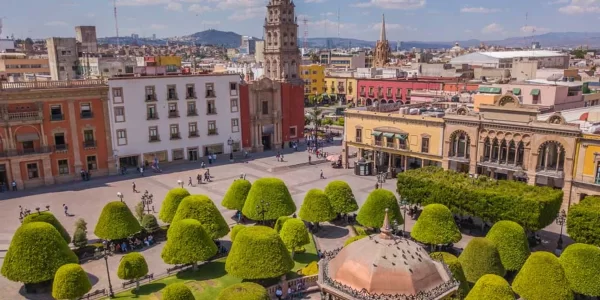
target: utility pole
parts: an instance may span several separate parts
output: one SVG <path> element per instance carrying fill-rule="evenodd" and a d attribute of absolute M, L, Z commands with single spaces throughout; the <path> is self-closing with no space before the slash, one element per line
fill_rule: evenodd
<path fill-rule="evenodd" d="M 120 47 L 119 32 L 118 20 L 117 15 L 117 7 L 116 0 L 113 0 L 115 25 L 117 42 L 117 55 Z"/>

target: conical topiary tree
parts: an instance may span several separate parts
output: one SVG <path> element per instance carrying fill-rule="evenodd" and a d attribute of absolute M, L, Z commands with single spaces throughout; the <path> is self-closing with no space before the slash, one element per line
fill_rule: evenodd
<path fill-rule="evenodd" d="M 288 216 L 292 214 L 296 211 L 296 206 L 284 182 L 277 178 L 262 178 L 257 180 L 253 183 L 243 207 L 242 212 L 245 216 L 252 220 L 262 221 L 271 220 L 275 220 L 282 216 Z"/>
<path fill-rule="evenodd" d="M 306 195 L 300 209 L 299 216 L 302 220 L 309 222 L 317 223 L 322 222 L 326 222 L 332 220 L 336 217 L 336 213 L 334 212 L 332 207 L 326 194 L 322 191 L 318 189 L 310 189 Z"/>
<path fill-rule="evenodd" d="M 16 230 L 4 259 L 1 271 L 3 276 L 12 281 L 26 283 L 39 283 L 52 279 L 59 268 L 66 264 L 78 262 L 78 258 L 71 250 L 56 228 L 49 224 L 44 222 L 33 222 L 21 226 Z"/>
<path fill-rule="evenodd" d="M 248 180 L 242 179 L 237 179 L 232 183 L 224 197 L 221 204 L 222 206 L 231 210 L 236 210 L 240 211 L 242 210 L 248 194 L 250 190 L 252 185 Z"/>
<path fill-rule="evenodd" d="M 592 245 L 576 243 L 575 244 L 569 245 L 560 256 L 559 260 L 564 269 L 567 278 L 571 288 L 574 292 L 591 297 L 600 297 L 600 248 Z"/>
<path fill-rule="evenodd" d="M 492 242 L 485 238 L 475 237 L 469 242 L 460 256 L 459 261 L 462 267 L 468 282 L 475 284 L 480 277 L 486 274 L 494 274 L 500 276 L 504 276 L 506 272 L 502 264 L 497 248 Z"/>
<path fill-rule="evenodd" d="M 290 216 L 282 216 L 278 218 L 277 219 L 275 223 L 274 228 L 274 229 L 279 233 L 281 229 L 282 228 L 284 223 L 288 220 L 294 218 Z"/>
<path fill-rule="evenodd" d="M 489 300 L 514 300 L 515 296 L 508 282 L 504 278 L 497 275 L 491 274 L 486 274 L 481 277 L 476 283 L 471 291 L 464 300 L 480 300 L 484 299 Z"/>
<path fill-rule="evenodd" d="M 191 290 L 183 283 L 173 283 L 168 285 L 162 291 L 162 300 L 196 300 Z"/>
<path fill-rule="evenodd" d="M 383 189 L 378 189 L 371 192 L 363 205 L 360 209 L 357 216 L 357 221 L 362 225 L 367 227 L 376 228 L 382 227 L 384 218 L 386 211 L 384 210 L 388 209 L 388 216 L 391 223 L 396 220 L 398 224 L 402 224 L 403 221 L 397 201 L 396 197 L 391 191 Z"/>
<path fill-rule="evenodd" d="M 309 233 L 303 221 L 299 219 L 293 218 L 285 222 L 279 234 L 282 240 L 286 246 L 291 252 L 291 256 L 293 259 L 296 249 L 297 249 L 309 243 L 310 243 Z"/>
<path fill-rule="evenodd" d="M 124 202 L 118 201 L 107 203 L 103 209 L 95 228 L 94 233 L 97 237 L 106 240 L 114 240 L 123 239 L 133 235 L 141 230 L 140 224 L 134 216 L 128 206 Z"/>
<path fill-rule="evenodd" d="M 236 224 L 238 225 L 233 226 L 230 232 L 230 239 L 232 243 L 234 242 L 235 238 L 240 231 L 246 228 L 246 226 L 240 224 Z"/>
<path fill-rule="evenodd" d="M 118 269 L 117 274 L 120 279 L 125 280 L 136 280 L 136 290 L 140 289 L 139 288 L 139 280 L 148 274 L 148 266 L 146 261 L 144 257 L 141 253 L 136 252 L 132 252 L 127 254 L 122 257 Z"/>
<path fill-rule="evenodd" d="M 80 265 L 72 263 L 70 264 L 65 264 L 58 269 L 53 280 L 52 297 L 56 299 L 79 299 L 91 290 L 92 285 L 91 284 L 87 274 Z"/>
<path fill-rule="evenodd" d="M 147 233 L 152 233 L 158 230 L 159 228 L 158 222 L 155 216 L 151 214 L 145 214 L 142 218 L 141 225 Z"/>
<path fill-rule="evenodd" d="M 600 248 L 600 196 L 587 196 L 578 203 L 571 206 L 568 210 L 568 215 L 566 223 L 566 230 L 570 237 L 576 242 L 594 245 Z"/>
<path fill-rule="evenodd" d="M 569 285 L 565 272 L 558 259 L 555 255 L 549 252 L 539 251 L 531 254 L 515 278 L 512 284 L 513 289 L 521 298 L 529 300 L 570 300 L 574 297 Z"/>
<path fill-rule="evenodd" d="M 71 241 L 71 238 L 69 234 L 66 230 L 58 220 L 50 211 L 39 212 L 39 213 L 35 212 L 25 217 L 22 224 L 27 224 L 33 222 L 43 222 L 48 223 L 55 227 L 68 245 Z"/>
<path fill-rule="evenodd" d="M 457 257 L 449 253 L 445 252 L 434 252 L 430 254 L 431 258 L 435 260 L 440 261 L 446 264 L 449 268 L 453 276 L 456 280 L 460 282 L 459 291 L 458 289 L 459 295 L 459 299 L 464 298 L 469 292 L 469 284 L 466 279 L 462 266 L 459 261 Z"/>
<path fill-rule="evenodd" d="M 420 242 L 425 244 L 436 245 L 455 243 L 461 240 L 462 236 L 455 222 L 451 211 L 445 206 L 441 204 L 432 204 L 425 206 L 422 212 L 414 226 L 411 232 L 411 237 Z"/>
<path fill-rule="evenodd" d="M 217 297 L 217 300 L 269 300 L 270 298 L 268 293 L 266 289 L 262 286 L 256 283 L 250 282 L 244 282 L 242 283 L 234 284 L 222 290 Z"/>
<path fill-rule="evenodd" d="M 496 246 L 500 255 L 501 260 L 504 267 L 507 271 L 518 271 L 525 262 L 530 253 L 529 245 L 525 231 L 520 225 L 512 221 L 500 221 L 494 224 L 486 236 L 486 238 L 493 242 Z"/>
<path fill-rule="evenodd" d="M 182 188 L 173 188 L 168 192 L 163 201 L 159 214 L 159 219 L 166 223 L 171 223 L 180 203 L 185 197 L 190 196 L 190 193 L 186 189 Z"/>
<path fill-rule="evenodd" d="M 200 222 L 211 239 L 216 240 L 228 234 L 229 228 L 227 223 L 211 199 L 204 195 L 191 195 L 182 200 L 176 213 L 172 221 L 172 223 L 185 219 L 195 219 Z"/>
<path fill-rule="evenodd" d="M 194 219 L 186 219 L 173 222 L 167 233 L 167 242 L 162 251 L 161 256 L 166 264 L 186 264 L 193 263 L 195 269 L 197 261 L 205 261 L 217 254 L 217 246 L 209 236 L 199 221 Z"/>
<path fill-rule="evenodd" d="M 350 186 L 346 182 L 337 180 L 335 181 L 331 181 L 326 187 L 324 191 L 328 198 L 333 209 L 335 213 L 340 214 L 346 214 L 358 210 L 358 205 L 356 201 L 355 197 Z"/>
<path fill-rule="evenodd" d="M 235 240 L 227 257 L 225 268 L 228 274 L 235 277 L 243 279 L 262 279 L 278 277 L 293 269 L 294 263 L 286 247 L 280 237 L 273 229 L 263 226 L 252 226 L 243 230 L 237 235 Z"/>

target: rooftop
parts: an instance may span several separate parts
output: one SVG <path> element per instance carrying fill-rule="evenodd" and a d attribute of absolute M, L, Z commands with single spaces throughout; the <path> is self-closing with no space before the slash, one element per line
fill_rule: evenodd
<path fill-rule="evenodd" d="M 555 51 L 541 50 L 532 50 L 530 51 L 507 51 L 485 52 L 480 52 L 481 54 L 500 59 L 512 58 L 527 57 L 550 57 L 563 56 L 567 54 Z"/>

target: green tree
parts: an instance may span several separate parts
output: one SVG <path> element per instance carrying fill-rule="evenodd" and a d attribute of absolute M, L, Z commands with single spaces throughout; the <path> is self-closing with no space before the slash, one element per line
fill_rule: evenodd
<path fill-rule="evenodd" d="M 276 222 L 274 226 L 274 229 L 279 233 L 281 229 L 286 221 L 293 218 L 294 217 L 288 216 L 282 216 L 278 218 L 277 218 Z"/>
<path fill-rule="evenodd" d="M 162 300 L 196 300 L 191 290 L 183 283 L 172 283 L 162 290 Z"/>
<path fill-rule="evenodd" d="M 76 220 L 75 225 L 75 229 L 80 228 L 86 231 L 87 231 L 87 222 L 82 218 L 80 218 Z"/>
<path fill-rule="evenodd" d="M 571 290 L 565 273 L 557 257 L 551 253 L 543 251 L 538 251 L 531 254 L 515 278 L 512 284 L 512 289 L 524 299 L 531 300 L 569 300 L 573 299 L 573 294 Z"/>
<path fill-rule="evenodd" d="M 433 259 L 445 263 L 449 268 L 453 276 L 456 280 L 460 282 L 460 285 L 458 290 L 459 294 L 459 299 L 463 299 L 469 292 L 469 284 L 465 276 L 462 266 L 457 257 L 449 253 L 445 252 L 434 252 L 429 255 Z"/>
<path fill-rule="evenodd" d="M 173 222 L 167 233 L 167 242 L 162 251 L 161 256 L 166 264 L 186 264 L 193 263 L 195 269 L 197 261 L 205 261 L 217 254 L 217 246 L 206 232 L 203 225 L 198 220 L 192 219 L 186 219 Z"/>
<path fill-rule="evenodd" d="M 91 284 L 87 274 L 79 264 L 71 263 L 62 266 L 57 270 L 53 280 L 52 297 L 56 299 L 79 299 L 91 290 L 92 285 Z"/>
<path fill-rule="evenodd" d="M 569 208 L 567 220 L 567 232 L 572 239 L 578 243 L 592 244 L 600 248 L 600 196 L 587 196 L 580 203 L 573 205 Z"/>
<path fill-rule="evenodd" d="M 576 244 L 569 245 L 560 256 L 559 261 L 562 265 L 571 288 L 574 292 L 591 297 L 600 297 L 600 248 L 590 245 L 579 243 L 574 243 Z"/>
<path fill-rule="evenodd" d="M 366 227 L 379 228 L 383 225 L 383 221 L 385 216 L 385 209 L 388 209 L 388 215 L 390 222 L 396 221 L 399 225 L 403 222 L 399 207 L 395 195 L 390 191 L 383 189 L 378 189 L 371 192 L 363 205 L 360 209 L 357 216 L 357 221 L 362 225 Z"/>
<path fill-rule="evenodd" d="M 496 246 L 488 239 L 479 237 L 475 237 L 469 242 L 460 256 L 459 261 L 462 267 L 468 282 L 475 284 L 480 277 L 486 274 L 494 274 L 500 276 L 504 276 L 506 272 L 503 266 Z"/>
<path fill-rule="evenodd" d="M 166 223 L 172 223 L 173 218 L 175 215 L 177 210 L 180 203 L 185 197 L 190 196 L 190 193 L 186 189 L 182 188 L 174 188 L 169 191 L 165 197 L 162 204 L 159 214 L 159 219 Z"/>
<path fill-rule="evenodd" d="M 200 222 L 212 240 L 216 240 L 228 234 L 229 228 L 227 223 L 211 199 L 204 195 L 191 195 L 182 200 L 172 221 L 172 223 L 185 219 L 195 219 Z"/>
<path fill-rule="evenodd" d="M 75 247 L 80 248 L 87 246 L 88 242 L 87 234 L 85 230 L 79 227 L 77 228 L 76 228 L 74 233 L 72 242 Z"/>
<path fill-rule="evenodd" d="M 293 269 L 294 263 L 285 245 L 277 233 L 273 229 L 263 226 L 252 226 L 243 230 L 237 235 L 235 240 L 227 257 L 225 268 L 229 275 L 239 278 L 252 280 L 278 277 Z"/>
<path fill-rule="evenodd" d="M 277 178 L 262 178 L 257 180 L 253 183 L 243 208 L 242 213 L 247 217 L 253 220 L 265 221 L 266 220 L 275 220 L 282 216 L 288 216 L 292 214 L 296 211 L 296 206 L 284 182 Z"/>
<path fill-rule="evenodd" d="M 98 237 L 105 240 L 117 240 L 126 238 L 140 231 L 141 227 L 137 219 L 133 215 L 131 211 L 125 203 L 120 201 L 116 201 L 106 204 L 102 211 L 93 233 Z"/>
<path fill-rule="evenodd" d="M 59 268 L 63 265 L 70 263 L 77 263 L 79 258 L 70 250 L 67 244 L 56 228 L 49 224 L 44 222 L 33 222 L 28 224 L 24 224 L 17 229 L 12 239 L 2 265 L 1 274 L 8 279 L 12 281 L 26 283 L 39 283 L 52 279 Z"/>
<path fill-rule="evenodd" d="M 414 226 L 411 233 L 412 238 L 422 243 L 433 245 L 442 245 L 452 243 L 456 243 L 461 240 L 462 236 L 454 220 L 452 213 L 446 206 L 439 204 L 431 204 L 426 206 L 425 206 L 422 212 Z"/>
<path fill-rule="evenodd" d="M 222 201 L 221 205 L 226 208 L 233 210 L 241 211 L 243 208 L 248 194 L 250 190 L 252 185 L 248 180 L 242 179 L 236 179 L 229 188 Z"/>
<path fill-rule="evenodd" d="M 481 277 L 476 283 L 471 291 L 464 300 L 479 300 L 483 299 L 488 300 L 514 300 L 515 296 L 508 282 L 504 278 L 497 275 L 491 274 L 486 274 Z"/>
<path fill-rule="evenodd" d="M 66 230 L 58 220 L 51 212 L 46 211 L 38 213 L 36 212 L 26 216 L 23 220 L 23 224 L 26 224 L 34 222 L 44 222 L 49 224 L 55 227 L 66 242 L 67 244 L 71 242 L 71 238 L 69 234 Z"/>
<path fill-rule="evenodd" d="M 308 111 L 308 117 L 313 125 L 314 125 L 314 131 L 318 133 L 318 131 L 323 119 L 322 114 L 323 116 L 323 110 L 318 108 L 317 103 L 313 108 Z M 318 99 L 317 100 L 318 102 L 322 102 Z"/>
<path fill-rule="evenodd" d="M 364 238 L 368 236 L 366 235 L 359 235 L 348 238 L 344 243 L 344 247 L 345 247 L 356 241 Z"/>
<path fill-rule="evenodd" d="M 318 189 L 312 189 L 308 191 L 305 197 L 299 213 L 299 217 L 303 220 L 308 222 L 312 222 L 317 224 L 320 222 L 326 222 L 332 220 L 336 217 L 336 213 L 334 212 L 332 207 L 326 194 L 322 191 Z"/>
<path fill-rule="evenodd" d="M 500 221 L 494 224 L 486 236 L 486 238 L 493 242 L 497 248 L 504 268 L 508 271 L 518 271 L 525 262 L 530 253 L 529 245 L 525 231 L 520 225 L 512 221 Z"/>
<path fill-rule="evenodd" d="M 152 233 L 159 229 L 159 226 L 157 220 L 155 216 L 151 214 L 147 214 L 143 216 L 141 224 L 143 228 L 144 228 L 146 232 Z"/>
<path fill-rule="evenodd" d="M 237 235 L 241 230 L 246 228 L 246 226 L 240 224 L 236 224 L 238 225 L 233 226 L 230 232 L 230 238 L 232 243 L 234 242 L 235 238 Z"/>
<path fill-rule="evenodd" d="M 145 215 L 144 207 L 145 209 L 144 203 L 140 201 L 135 205 L 134 210 L 135 215 L 137 218 L 140 223 Z"/>
<path fill-rule="evenodd" d="M 262 286 L 256 283 L 250 282 L 244 282 L 242 283 L 234 284 L 222 290 L 217 297 L 217 300 L 269 300 L 270 298 L 268 293 L 266 289 Z"/>
<path fill-rule="evenodd" d="M 334 211 L 339 214 L 347 214 L 354 211 L 358 210 L 358 205 L 356 201 L 355 197 L 350 186 L 346 182 L 337 180 L 335 181 L 331 181 L 326 187 L 324 191 L 328 198 Z"/>
<path fill-rule="evenodd" d="M 137 252 L 130 252 L 122 257 L 118 268 L 117 275 L 120 279 L 125 280 L 136 280 L 136 292 L 139 288 L 139 280 L 148 274 L 148 266 L 146 261 L 144 257 L 141 253 Z"/>
<path fill-rule="evenodd" d="M 285 222 L 279 234 L 286 247 L 291 250 L 291 256 L 293 259 L 296 249 L 310 243 L 310 240 L 308 231 L 302 220 L 293 218 Z"/>

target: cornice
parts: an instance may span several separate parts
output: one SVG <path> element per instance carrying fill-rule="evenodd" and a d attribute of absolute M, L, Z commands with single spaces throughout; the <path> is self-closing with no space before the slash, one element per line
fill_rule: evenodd
<path fill-rule="evenodd" d="M 0 92 L 0 101 L 16 101 L 25 100 L 29 101 L 34 100 L 40 101 L 61 99 L 62 100 L 76 100 L 77 98 L 92 97 L 99 98 L 105 102 L 108 98 L 108 89 L 107 85 L 102 87 L 87 88 L 48 90 L 40 89 L 20 91 Z"/>
<path fill-rule="evenodd" d="M 423 124 L 431 126 L 443 128 L 445 123 L 441 122 L 437 122 L 432 120 L 420 119 L 412 119 L 397 117 L 398 116 L 377 115 L 363 114 L 346 112 L 346 116 L 352 116 L 352 118 L 357 118 L 373 120 L 381 120 L 390 122 L 395 123 L 402 123 L 417 124 L 421 125 Z"/>

